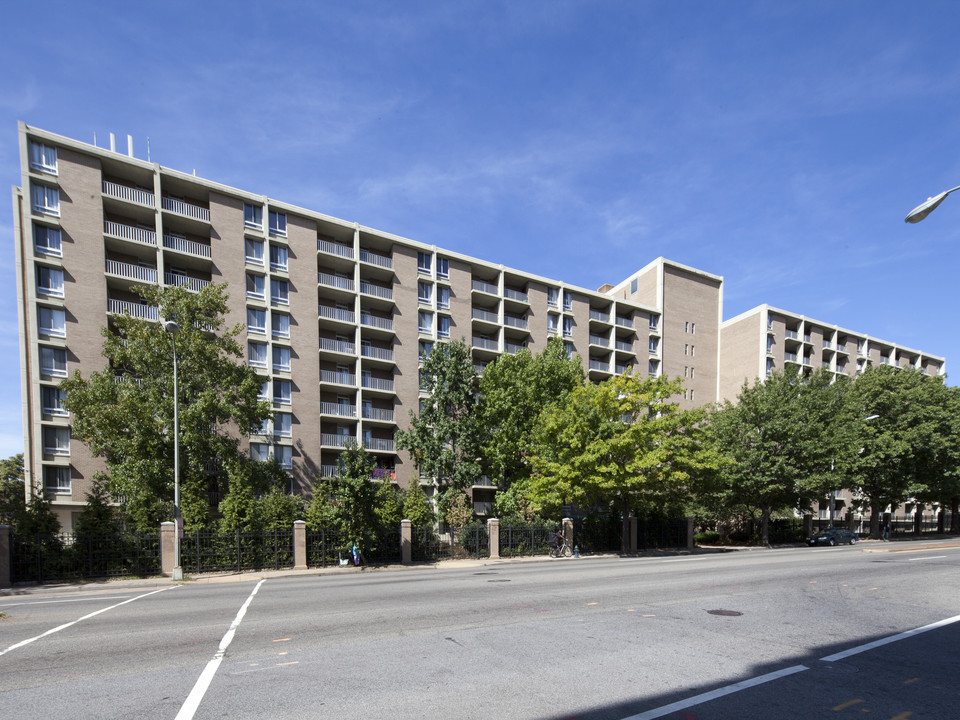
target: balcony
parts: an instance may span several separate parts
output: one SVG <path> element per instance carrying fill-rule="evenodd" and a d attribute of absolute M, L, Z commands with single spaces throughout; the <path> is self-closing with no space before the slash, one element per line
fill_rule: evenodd
<path fill-rule="evenodd" d="M 105 271 L 107 274 L 147 283 L 156 283 L 157 279 L 157 271 L 156 269 L 108 259 L 105 265 Z"/>
<path fill-rule="evenodd" d="M 514 328 L 525 330 L 527 330 L 527 321 L 525 318 L 521 318 L 505 315 L 504 318 L 504 325 Z"/>
<path fill-rule="evenodd" d="M 504 288 L 504 295 L 505 298 L 519 302 L 526 303 L 528 302 L 528 294 L 524 291 L 517 290 L 509 288 Z"/>
<path fill-rule="evenodd" d="M 321 433 L 321 445 L 329 447 L 344 448 L 348 441 L 357 441 L 354 435 L 344 435 L 333 433 Z"/>
<path fill-rule="evenodd" d="M 360 320 L 361 325 L 384 330 L 393 331 L 393 322 L 391 318 L 385 318 L 369 314 L 361 311 Z"/>
<path fill-rule="evenodd" d="M 499 349 L 497 341 L 474 336 L 472 339 L 472 347 L 495 351 Z"/>
<path fill-rule="evenodd" d="M 379 298 L 388 300 L 392 300 L 392 289 L 380 286 L 361 280 L 360 283 L 360 292 L 369 295 Z"/>
<path fill-rule="evenodd" d="M 633 329 L 633 323 L 631 318 L 626 318 L 619 316 L 615 316 L 615 326 L 631 329 Z M 656 330 L 656 325 L 655 323 L 652 329 Z"/>
<path fill-rule="evenodd" d="M 156 232 L 152 230 L 135 227 L 112 221 L 106 220 L 104 223 L 104 234 L 110 236 L 133 241 L 148 245 L 156 246 Z"/>
<path fill-rule="evenodd" d="M 164 276 L 165 284 L 169 286 L 174 286 L 185 287 L 189 290 L 197 292 L 210 285 L 211 281 L 173 273 L 166 272 Z"/>
<path fill-rule="evenodd" d="M 361 376 L 361 386 L 367 389 L 393 392 L 394 388 L 394 381 L 389 379 L 377 378 L 370 376 Z"/>
<path fill-rule="evenodd" d="M 361 356 L 368 358 L 392 362 L 394 358 L 393 350 L 388 348 L 382 348 L 370 345 L 361 345 Z"/>
<path fill-rule="evenodd" d="M 318 284 L 329 287 L 354 292 L 354 283 L 353 279 L 338 276 L 323 272 L 318 272 Z"/>
<path fill-rule="evenodd" d="M 393 452 L 394 450 L 394 439 L 378 438 L 369 438 L 364 438 L 363 445 L 367 450 Z"/>
<path fill-rule="evenodd" d="M 318 251 L 349 259 L 353 259 L 354 255 L 352 247 L 342 243 L 322 239 L 318 239 Z"/>
<path fill-rule="evenodd" d="M 498 286 L 481 280 L 473 279 L 471 284 L 472 290 L 498 296 L 499 292 Z"/>
<path fill-rule="evenodd" d="M 589 361 L 589 369 L 592 370 L 604 372 L 609 372 L 610 365 L 608 361 L 597 360 L 591 358 Z"/>
<path fill-rule="evenodd" d="M 104 180 L 103 183 L 103 193 L 104 195 L 151 208 L 155 208 L 155 195 L 151 192 L 139 189 Z"/>
<path fill-rule="evenodd" d="M 604 347 L 609 347 L 609 339 L 607 338 L 591 334 L 589 336 L 589 344 Z"/>
<path fill-rule="evenodd" d="M 149 320 L 158 320 L 158 308 L 155 306 L 143 305 L 137 302 L 118 300 L 108 298 L 107 303 L 107 312 L 115 315 L 124 314 L 134 318 Z"/>
<path fill-rule="evenodd" d="M 505 351 L 510 354 L 515 354 L 521 350 L 526 349 L 526 345 L 522 344 L 518 344 L 507 342 L 505 342 Z"/>
<path fill-rule="evenodd" d="M 177 235 L 163 234 L 163 246 L 168 249 L 189 254 L 195 256 L 211 259 L 211 249 L 210 245 L 196 242 Z"/>
<path fill-rule="evenodd" d="M 619 351 L 631 353 L 633 352 L 633 343 L 617 340 L 615 342 L 615 349 Z"/>
<path fill-rule="evenodd" d="M 320 376 L 321 382 L 331 384 L 350 386 L 356 387 L 356 375 L 352 373 L 346 372 L 325 370 L 321 370 Z"/>
<path fill-rule="evenodd" d="M 784 358 L 785 362 L 789 362 L 796 363 L 798 362 L 798 357 L 797 353 L 791 352 L 784 352 Z"/>
<path fill-rule="evenodd" d="M 499 318 L 498 314 L 490 311 L 479 308 L 472 308 L 472 318 L 478 320 L 494 324 L 499 324 Z"/>
<path fill-rule="evenodd" d="M 394 422 L 394 411 L 391 409 L 384 409 L 364 406 L 362 410 L 362 417 L 365 419 L 386 422 Z"/>
<path fill-rule="evenodd" d="M 343 354 L 356 355 L 356 347 L 353 342 L 343 341 L 320 337 L 319 342 L 319 349 L 323 351 Z"/>
<path fill-rule="evenodd" d="M 788 339 L 799 340 L 799 335 L 798 331 L 788 329 L 785 332 L 785 337 Z"/>
<path fill-rule="evenodd" d="M 341 417 L 356 418 L 356 406 L 354 405 L 326 402 L 321 402 L 321 414 L 332 415 Z"/>
<path fill-rule="evenodd" d="M 161 209 L 186 217 L 204 222 L 210 222 L 210 216 L 209 209 L 180 200 L 169 197 L 163 197 L 161 200 Z"/>
<path fill-rule="evenodd" d="M 589 319 L 597 321 L 604 323 L 610 323 L 610 315 L 611 314 L 590 308 L 589 313 Z"/>
<path fill-rule="evenodd" d="M 318 311 L 319 317 L 344 323 L 355 324 L 355 315 L 354 311 L 323 305 L 318 305 Z"/>
<path fill-rule="evenodd" d="M 392 260 L 390 257 L 381 255 L 361 248 L 359 252 L 359 261 L 377 266 L 386 269 L 392 269 Z"/>
<path fill-rule="evenodd" d="M 633 369 L 633 365 L 629 364 L 615 364 L 615 374 L 621 375 L 630 373 Z"/>

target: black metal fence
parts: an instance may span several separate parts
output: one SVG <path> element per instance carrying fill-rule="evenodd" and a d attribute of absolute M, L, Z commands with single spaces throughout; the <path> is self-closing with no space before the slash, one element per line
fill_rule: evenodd
<path fill-rule="evenodd" d="M 686 548 L 688 527 L 687 519 L 650 519 L 638 518 L 638 550 Z"/>
<path fill-rule="evenodd" d="M 549 524 L 543 523 L 534 523 L 530 524 L 513 524 L 501 525 L 499 529 L 499 551 L 501 557 L 511 557 L 545 555 L 550 551 L 550 537 L 552 532 L 560 529 L 559 525 L 555 528 Z"/>
<path fill-rule="evenodd" d="M 256 532 L 245 532 L 221 533 L 198 530 L 186 533 L 181 540 L 181 565 L 185 572 L 216 572 L 292 568 L 294 564 L 293 529 Z"/>
<path fill-rule="evenodd" d="M 449 530 L 439 534 L 431 527 L 412 528 L 412 538 L 411 556 L 413 561 L 435 561 L 447 559 L 477 559 L 489 557 L 489 536 L 487 526 L 483 524 L 472 524 L 466 526 L 458 532 Z"/>
<path fill-rule="evenodd" d="M 581 554 L 613 552 L 621 552 L 622 546 L 622 518 L 618 515 L 593 515 L 574 519 L 573 525 L 574 535 L 574 545 Z"/>
<path fill-rule="evenodd" d="M 148 535 L 128 534 L 97 537 L 78 537 L 72 534 L 61 534 L 54 537 L 33 537 L 14 534 L 11 538 L 11 582 L 35 582 L 44 583 L 90 579 L 151 576 L 161 573 L 160 538 L 158 533 Z"/>

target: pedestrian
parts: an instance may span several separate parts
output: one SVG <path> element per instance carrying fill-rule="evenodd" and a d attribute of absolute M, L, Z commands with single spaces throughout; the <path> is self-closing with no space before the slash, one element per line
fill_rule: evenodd
<path fill-rule="evenodd" d="M 360 562 L 360 557 L 358 547 L 355 542 L 352 547 L 352 552 L 355 566 L 359 566 Z"/>
<path fill-rule="evenodd" d="M 882 537 L 884 541 L 888 541 L 890 537 L 890 524 L 889 520 L 885 520 L 883 528 Z"/>

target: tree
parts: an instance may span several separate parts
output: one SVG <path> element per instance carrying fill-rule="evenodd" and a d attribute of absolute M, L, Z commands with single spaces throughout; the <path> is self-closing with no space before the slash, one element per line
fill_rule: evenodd
<path fill-rule="evenodd" d="M 570 392 L 584 384 L 584 373 L 579 356 L 568 358 L 563 342 L 557 338 L 551 338 L 542 352 L 534 357 L 526 348 L 514 354 L 502 355 L 486 367 L 479 381 L 480 398 L 476 410 L 477 435 L 481 439 L 481 454 L 490 475 L 499 478 L 499 489 L 504 491 L 515 481 L 529 477 L 530 472 L 526 457 L 531 448 L 532 433 L 541 412 L 548 407 L 563 400 Z"/>
<path fill-rule="evenodd" d="M 422 361 L 420 372 L 420 387 L 431 394 L 423 399 L 419 414 L 410 411 L 410 429 L 396 432 L 397 447 L 408 451 L 421 475 L 435 479 L 439 488 L 453 487 L 459 489 L 469 488 L 482 475 L 478 459 L 479 446 L 477 440 L 473 415 L 477 380 L 469 349 L 462 339 L 455 342 L 438 344 Z"/>
<path fill-rule="evenodd" d="M 843 454 L 843 394 L 847 385 L 842 380 L 831 386 L 832 377 L 821 371 L 805 377 L 791 368 L 755 382 L 752 386 L 745 382 L 734 404 L 728 401 L 711 415 L 710 426 L 720 450 L 729 460 L 720 470 L 718 487 L 713 490 L 719 508 L 730 511 L 739 506 L 759 511 L 761 523 L 761 543 L 769 545 L 769 520 L 774 512 L 808 506 L 811 500 L 825 497 L 829 490 L 840 487 L 836 468 L 831 470 L 833 459 Z"/>
<path fill-rule="evenodd" d="M 123 523 L 116 507 L 111 504 L 111 498 L 106 486 L 108 480 L 103 474 L 98 474 L 86 496 L 86 503 L 74 522 L 73 529 L 75 540 L 81 542 L 92 538 L 104 539 L 117 545 L 123 532 Z"/>
<path fill-rule="evenodd" d="M 23 454 L 21 453 L 0 461 L 0 524 L 16 525 L 18 520 L 26 510 L 26 500 L 24 482 Z"/>
<path fill-rule="evenodd" d="M 550 510 L 573 502 L 581 507 L 606 506 L 624 512 L 645 500 L 664 505 L 689 496 L 692 482 L 698 473 L 718 465 L 719 457 L 704 437 L 702 410 L 682 411 L 672 400 L 682 389 L 682 381 L 661 377 L 644 379 L 628 373 L 597 384 L 576 388 L 563 401 L 545 410 L 534 434 L 534 444 L 530 459 L 534 472 L 529 483 L 529 498 Z"/>
<path fill-rule="evenodd" d="M 83 379 L 78 372 L 60 385 L 66 393 L 66 406 L 73 414 L 73 436 L 87 444 L 95 455 L 104 458 L 108 469 L 110 493 L 121 499 L 134 526 L 142 530 L 154 529 L 160 522 L 171 518 L 173 494 L 173 338 L 161 324 L 118 314 L 103 332 L 103 352 L 108 367 Z M 194 294 L 181 287 L 134 287 L 148 305 L 158 307 L 160 318 L 175 319 L 180 328 L 175 340 L 179 370 L 181 509 L 187 525 L 205 526 L 210 518 L 210 492 L 223 493 L 229 475 L 239 473 L 250 460 L 239 451 L 239 438 L 257 430 L 270 415 L 269 404 L 258 400 L 262 379 L 241 361 L 244 353 L 236 340 L 243 326 L 224 327 L 227 299 L 225 285 L 211 285 Z"/>
<path fill-rule="evenodd" d="M 403 518 L 409 520 L 412 527 L 416 528 L 432 526 L 435 519 L 435 514 L 429 501 L 419 483 L 415 482 L 406 491 L 403 496 Z"/>

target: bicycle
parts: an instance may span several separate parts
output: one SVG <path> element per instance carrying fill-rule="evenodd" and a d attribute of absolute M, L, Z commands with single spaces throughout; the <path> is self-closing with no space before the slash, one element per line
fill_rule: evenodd
<path fill-rule="evenodd" d="M 564 557 L 570 557 L 572 554 L 572 550 L 567 544 L 564 537 L 561 544 L 556 545 L 550 548 L 549 556 L 555 558 Z"/>

